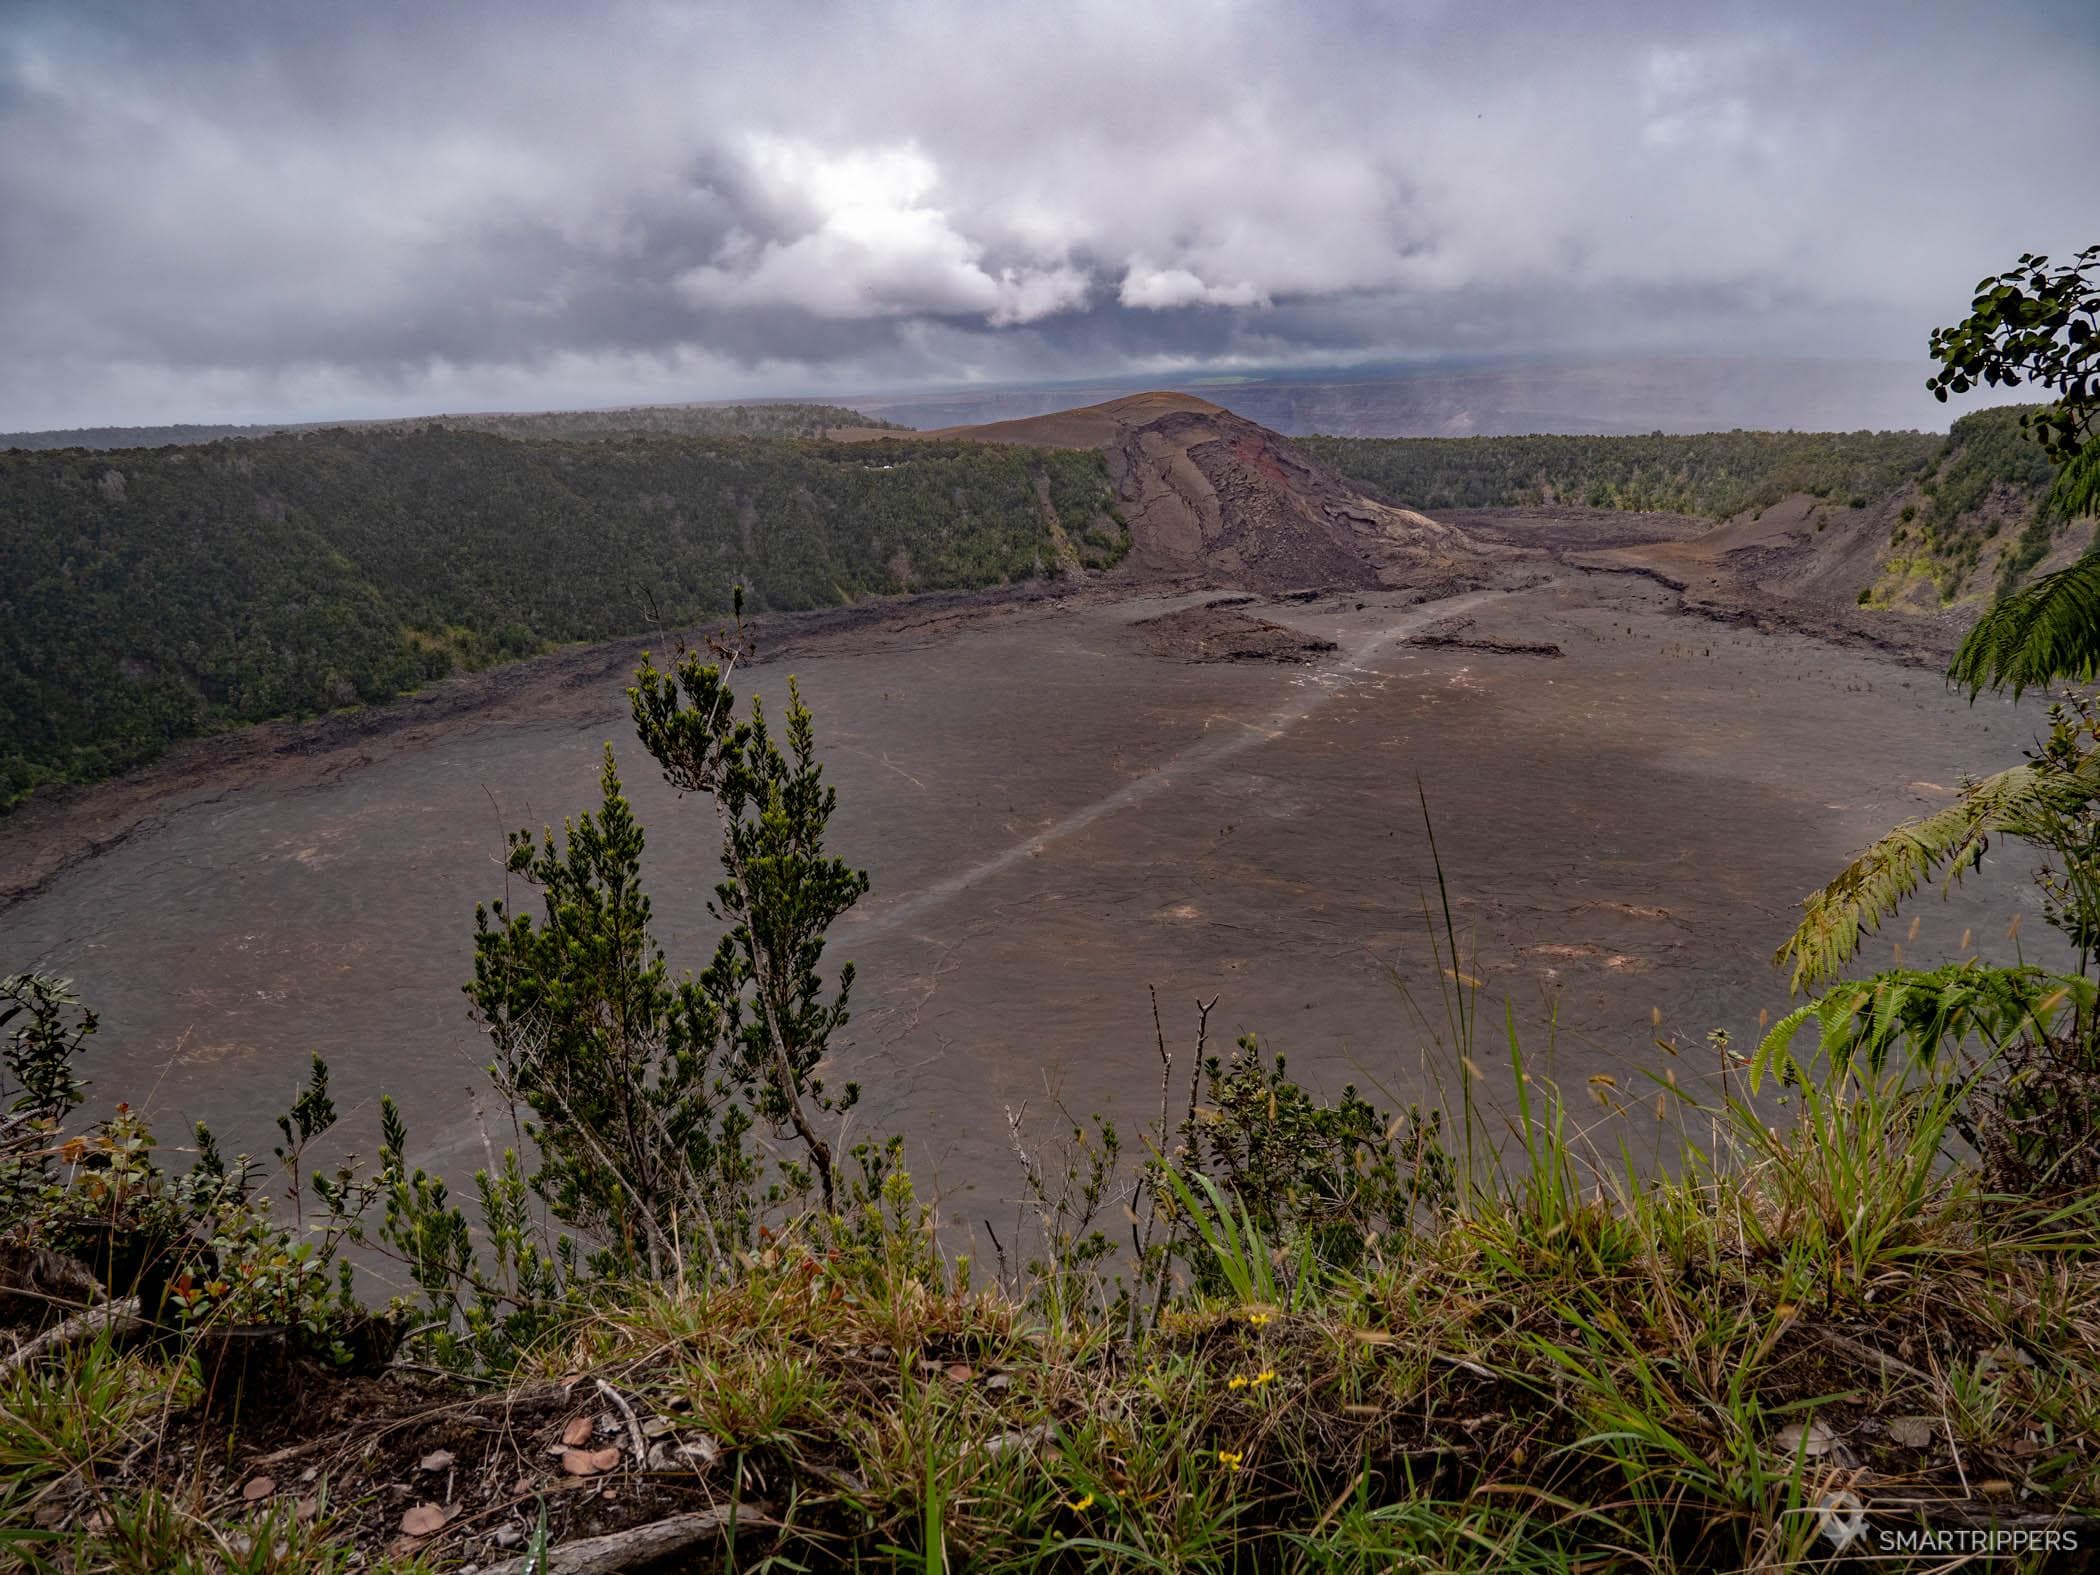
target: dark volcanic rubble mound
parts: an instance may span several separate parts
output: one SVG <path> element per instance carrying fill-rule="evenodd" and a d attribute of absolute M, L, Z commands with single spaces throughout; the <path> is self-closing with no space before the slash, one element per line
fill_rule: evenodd
<path fill-rule="evenodd" d="M 1480 550 L 1454 529 L 1413 511 L 1372 499 L 1275 433 L 1192 395 L 1149 393 L 1054 415 L 943 431 L 928 436 L 974 441 L 1102 449 L 1132 538 L 1128 571 L 1155 577 L 1191 576 L 1268 593 L 1306 586 L 1368 588 L 1412 582 L 1478 562 Z"/>
<path fill-rule="evenodd" d="M 1254 616 L 1232 605 L 1214 603 L 1149 618 L 1136 625 L 1153 654 L 1190 661 L 1261 661 L 1303 663 L 1338 649 L 1333 641 Z"/>

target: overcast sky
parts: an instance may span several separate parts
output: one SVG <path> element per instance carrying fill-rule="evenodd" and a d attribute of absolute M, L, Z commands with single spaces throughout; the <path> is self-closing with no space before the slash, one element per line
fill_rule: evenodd
<path fill-rule="evenodd" d="M 934 384 L 1333 365 L 1418 357 L 1672 350 L 1919 358 L 1929 327 L 1961 317 L 1974 282 L 2032 248 L 2062 253 L 2100 240 L 2100 7 L 2091 3 L 1813 4 L 1155 3 L 699 4 L 354 3 L 0 0 L 0 428 L 320 417 L 897 389 Z"/>

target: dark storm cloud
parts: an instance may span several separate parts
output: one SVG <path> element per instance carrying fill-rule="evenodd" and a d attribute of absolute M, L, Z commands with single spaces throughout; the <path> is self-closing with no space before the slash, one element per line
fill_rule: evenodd
<path fill-rule="evenodd" d="M 0 11 L 0 427 L 618 401 L 1483 353 L 1676 349 L 1917 355 L 1927 327 L 1957 314 L 1973 281 L 2025 249 L 2084 245 L 2100 202 L 2094 163 L 2035 151 L 2090 146 L 2084 119 L 2100 82 L 2100 27 L 2088 6 L 1745 7 L 1202 4 L 711 6 L 77 4 Z"/>

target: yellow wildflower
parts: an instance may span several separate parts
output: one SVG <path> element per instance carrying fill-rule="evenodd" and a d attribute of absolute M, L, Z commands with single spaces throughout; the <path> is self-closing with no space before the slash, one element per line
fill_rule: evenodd
<path fill-rule="evenodd" d="M 1253 1327 L 1258 1328 L 1266 1326 L 1271 1320 L 1272 1315 L 1267 1312 L 1257 1312 L 1251 1311 L 1246 1314 L 1248 1323 Z"/>
<path fill-rule="evenodd" d="M 1274 1380 L 1277 1375 L 1273 1369 L 1264 1369 L 1251 1380 L 1251 1386 L 1258 1388 Z"/>
<path fill-rule="evenodd" d="M 1216 1455 L 1221 1466 L 1230 1471 L 1237 1471 L 1242 1468 L 1243 1456 L 1239 1451 L 1219 1450 Z"/>
<path fill-rule="evenodd" d="M 1095 1502 L 1095 1495 L 1089 1491 L 1076 1499 L 1066 1501 L 1064 1507 L 1073 1512 L 1081 1512 L 1091 1507 Z"/>
<path fill-rule="evenodd" d="M 1247 1387 L 1250 1381 L 1245 1376 L 1235 1375 L 1228 1382 L 1228 1390 L 1237 1390 Z"/>

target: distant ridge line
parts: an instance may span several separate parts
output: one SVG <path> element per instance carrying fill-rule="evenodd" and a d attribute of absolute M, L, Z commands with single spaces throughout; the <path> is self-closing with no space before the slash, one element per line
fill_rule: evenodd
<path fill-rule="evenodd" d="M 414 416 L 290 423 L 228 424 L 181 423 L 157 426 L 76 428 L 0 433 L 0 450 L 47 451 L 57 449 L 113 450 L 195 445 L 228 439 L 256 439 L 292 433 L 338 430 L 408 431 L 429 427 L 482 432 L 522 440 L 584 440 L 641 436 L 723 436 L 822 437 L 837 429 L 908 430 L 897 423 L 844 406 L 793 400 L 768 400 L 720 404 L 659 404 L 565 411 L 442 413 Z"/>

